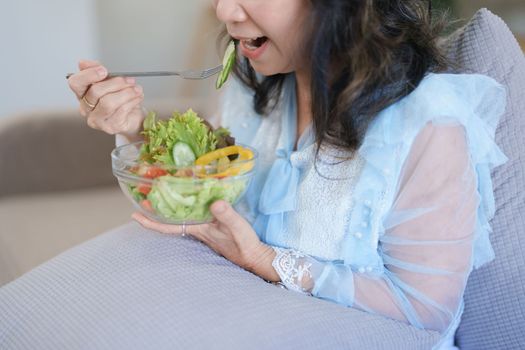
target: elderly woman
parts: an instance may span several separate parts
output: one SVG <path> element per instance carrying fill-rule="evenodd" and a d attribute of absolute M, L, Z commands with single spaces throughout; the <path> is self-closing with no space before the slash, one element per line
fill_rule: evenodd
<path fill-rule="evenodd" d="M 504 108 L 505 94 L 501 86 L 486 76 L 445 74 L 446 63 L 436 43 L 439 21 L 432 21 L 425 1 L 269 0 L 214 0 L 217 16 L 226 26 L 228 35 L 236 41 L 240 57 L 235 68 L 237 79 L 229 84 L 223 98 L 222 121 L 241 142 L 257 148 L 262 162 L 243 202 L 236 210 L 221 200 L 211 205 L 214 223 L 187 227 L 156 223 L 137 213 L 133 218 L 147 228 L 171 234 L 188 233 L 234 263 L 263 278 L 291 290 L 400 320 L 416 327 L 442 331 L 443 337 L 437 349 L 453 348 L 453 338 L 463 310 L 463 295 L 470 272 L 494 257 L 488 237 L 493 203 L 490 169 L 506 159 L 494 142 L 487 125 L 495 125 Z M 119 136 L 119 142 L 139 140 L 143 117 L 143 91 L 132 78 L 107 78 L 107 70 L 97 62 L 81 61 L 80 71 L 68 80 L 80 103 L 80 110 L 89 126 Z"/>

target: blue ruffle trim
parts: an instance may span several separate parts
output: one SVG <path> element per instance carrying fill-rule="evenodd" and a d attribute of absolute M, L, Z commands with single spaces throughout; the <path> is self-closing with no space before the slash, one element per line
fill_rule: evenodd
<path fill-rule="evenodd" d="M 504 88 L 490 77 L 476 74 L 428 74 L 412 93 L 397 103 L 382 111 L 370 126 L 359 153 L 367 162 L 360 180 L 354 192 L 354 197 L 358 203 L 368 202 L 367 208 L 380 211 L 370 214 L 371 235 L 368 245 L 369 254 L 363 254 L 362 248 L 349 238 L 345 246 L 346 261 L 355 265 L 362 263 L 356 260 L 356 250 L 360 250 L 363 262 L 370 264 L 370 256 L 377 247 L 371 247 L 370 242 L 378 242 L 379 236 L 384 233 L 383 222 L 392 204 L 395 193 L 386 189 L 394 189 L 413 141 L 426 124 L 431 121 L 436 124 L 459 123 L 465 127 L 471 158 L 478 175 L 478 188 L 481 199 L 474 248 L 473 262 L 475 269 L 493 259 L 494 255 L 489 238 L 491 230 L 489 222 L 494 215 L 495 207 L 491 176 L 491 169 L 506 162 L 507 158 L 495 143 L 495 132 L 500 118 L 504 112 L 506 103 L 506 93 Z M 379 269 L 382 263 L 377 256 L 375 267 Z M 362 215 L 362 210 L 354 210 L 354 215 Z"/>

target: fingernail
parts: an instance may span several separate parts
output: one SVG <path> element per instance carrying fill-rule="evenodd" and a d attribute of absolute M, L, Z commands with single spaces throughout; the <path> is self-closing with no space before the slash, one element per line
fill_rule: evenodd
<path fill-rule="evenodd" d="M 136 80 L 135 79 L 131 77 L 126 77 L 128 78 L 125 78 L 126 83 L 131 84 L 135 84 Z"/>
<path fill-rule="evenodd" d="M 107 72 L 105 68 L 103 67 L 98 67 L 96 70 L 97 74 L 101 77 L 102 77 L 106 76 Z"/>
<path fill-rule="evenodd" d="M 143 90 L 141 86 L 137 86 L 135 87 L 134 88 L 134 89 L 137 94 L 141 94 Z"/>

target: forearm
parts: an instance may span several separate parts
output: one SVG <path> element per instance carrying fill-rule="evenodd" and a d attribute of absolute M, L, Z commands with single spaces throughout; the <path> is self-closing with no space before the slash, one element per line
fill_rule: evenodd
<path fill-rule="evenodd" d="M 398 267 L 395 261 L 390 261 L 396 273 L 385 267 L 385 272 L 377 276 L 373 273 L 354 271 L 352 267 L 341 262 L 323 262 L 295 250 L 275 248 L 277 252 L 273 265 L 287 289 L 332 301 L 346 306 L 353 307 L 409 323 L 418 328 L 426 328 L 442 331 L 446 329 L 452 320 L 458 308 L 464 284 L 457 281 L 464 281 L 464 271 L 455 273 L 437 268 L 417 271 L 405 271 L 403 263 Z M 437 285 L 444 288 L 432 288 Z"/>
<path fill-rule="evenodd" d="M 246 267 L 247 270 L 257 275 L 267 281 L 273 282 L 277 282 L 282 281 L 272 264 L 276 256 L 275 250 L 270 246 L 263 244 L 259 250 L 259 253 L 253 259 Z"/>

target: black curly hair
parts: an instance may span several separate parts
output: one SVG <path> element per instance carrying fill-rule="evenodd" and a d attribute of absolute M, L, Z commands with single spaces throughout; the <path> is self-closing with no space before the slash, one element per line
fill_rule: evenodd
<path fill-rule="evenodd" d="M 369 124 L 379 112 L 407 95 L 416 88 L 427 73 L 447 70 L 448 63 L 438 44 L 438 40 L 447 22 L 445 14 L 432 18 L 431 1 L 415 0 L 308 0 L 311 4 L 311 28 L 309 52 L 311 77 L 311 106 L 318 150 L 321 145 L 330 144 L 353 152 L 360 146 Z M 238 61 L 234 71 L 243 83 L 254 90 L 254 109 L 261 114 L 266 114 L 275 106 L 281 93 L 285 74 L 279 74 L 259 79 L 247 59 Z"/>

